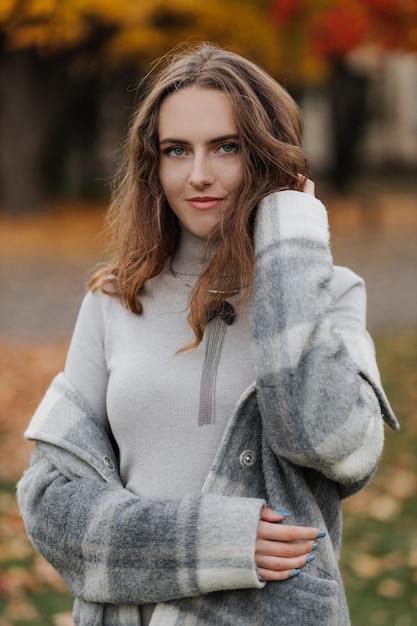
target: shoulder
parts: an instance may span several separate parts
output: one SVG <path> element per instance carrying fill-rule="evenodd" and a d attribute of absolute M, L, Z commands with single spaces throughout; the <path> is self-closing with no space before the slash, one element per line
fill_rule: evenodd
<path fill-rule="evenodd" d="M 103 313 L 109 311 L 115 301 L 119 300 L 114 296 L 104 292 L 100 289 L 96 290 L 88 290 L 85 294 L 81 305 L 81 309 L 92 312 L 101 312 Z"/>
<path fill-rule="evenodd" d="M 77 326 L 82 326 L 86 325 L 92 327 L 101 328 L 105 326 L 114 306 L 121 306 L 120 301 L 115 296 L 105 293 L 100 289 L 94 291 L 90 290 L 87 291 L 84 296 L 79 311 L 77 321 Z"/>

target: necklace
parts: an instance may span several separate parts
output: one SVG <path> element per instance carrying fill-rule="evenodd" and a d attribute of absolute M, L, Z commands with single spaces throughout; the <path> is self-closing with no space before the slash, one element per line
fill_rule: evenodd
<path fill-rule="evenodd" d="M 239 293 L 240 287 L 236 289 L 224 290 L 220 290 L 210 289 L 208 290 L 210 294 L 215 295 L 215 294 L 220 295 L 235 295 Z M 170 272 L 177 281 L 183 285 L 191 289 L 194 287 L 183 280 L 182 280 L 178 274 L 174 270 L 172 266 L 172 259 L 169 266 Z"/>

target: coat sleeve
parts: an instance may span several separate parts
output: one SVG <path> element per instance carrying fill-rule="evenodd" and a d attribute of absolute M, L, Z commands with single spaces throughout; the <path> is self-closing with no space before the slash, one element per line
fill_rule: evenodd
<path fill-rule="evenodd" d="M 254 352 L 258 400 L 265 430 L 269 443 L 274 452 L 303 467 L 315 469 L 342 485 L 342 491 L 353 492 L 367 481 L 375 470 L 383 445 L 383 418 L 396 430 L 398 424 L 381 387 L 372 341 L 365 329 L 365 291 L 363 281 L 352 272 L 343 268 L 334 268 L 329 246 L 327 215 L 324 206 L 316 199 L 301 192 L 286 191 L 275 193 L 263 199 L 258 208 L 255 232 L 256 276 L 251 311 L 251 328 Z"/>
<path fill-rule="evenodd" d="M 193 494 L 179 500 L 141 498 L 126 490 L 118 477 L 115 458 L 101 426 L 89 418 L 82 405 L 69 402 L 70 387 L 59 393 L 63 380 L 62 374 L 48 391 L 26 435 L 38 441 L 31 463 L 18 484 L 18 500 L 28 535 L 35 547 L 61 574 L 73 595 L 89 602 L 117 604 L 124 603 L 156 603 L 178 598 L 195 596 L 218 590 L 263 587 L 257 576 L 255 557 L 255 542 L 263 499 L 233 498 L 211 494 Z M 86 438 L 94 439 L 96 452 L 82 448 Z M 65 427 L 66 438 L 61 438 Z"/>

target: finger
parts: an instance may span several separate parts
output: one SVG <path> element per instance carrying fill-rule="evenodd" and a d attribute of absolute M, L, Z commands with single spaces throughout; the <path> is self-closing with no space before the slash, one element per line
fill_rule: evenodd
<path fill-rule="evenodd" d="M 314 527 L 296 526 L 272 523 L 261 520 L 259 523 L 257 536 L 261 539 L 265 539 L 273 541 L 283 541 L 287 542 L 309 540 L 316 540 L 319 536 L 323 536 L 323 532 Z"/>
<path fill-rule="evenodd" d="M 282 509 L 275 510 L 271 508 L 263 507 L 261 514 L 261 519 L 267 522 L 276 523 L 282 520 L 291 515 L 289 511 Z"/>
<path fill-rule="evenodd" d="M 287 580 L 292 577 L 297 576 L 300 572 L 299 568 L 295 570 L 279 571 L 271 570 L 260 568 L 258 568 L 258 574 L 260 578 L 267 582 Z"/>
<path fill-rule="evenodd" d="M 309 555 L 317 547 L 317 543 L 312 541 L 292 542 L 281 542 L 258 539 L 255 545 L 255 554 L 277 557 L 291 558 Z"/>
<path fill-rule="evenodd" d="M 314 560 L 314 555 L 304 556 L 289 559 L 287 558 L 274 557 L 263 555 L 257 555 L 255 559 L 258 570 L 260 568 L 265 570 L 278 571 L 286 571 L 295 569 L 299 569 L 303 567 Z"/>

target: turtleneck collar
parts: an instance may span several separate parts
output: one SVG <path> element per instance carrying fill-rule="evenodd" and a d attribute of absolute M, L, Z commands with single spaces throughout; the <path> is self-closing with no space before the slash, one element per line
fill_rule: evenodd
<path fill-rule="evenodd" d="M 172 259 L 172 267 L 177 274 L 192 276 L 196 276 L 200 275 L 206 265 L 203 260 L 204 256 L 205 239 L 195 235 L 183 226 L 181 226 L 180 238 L 178 247 Z"/>

